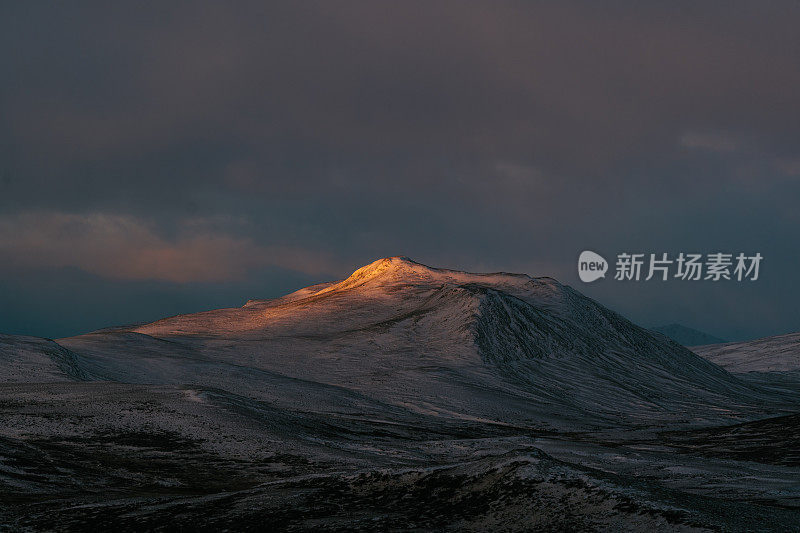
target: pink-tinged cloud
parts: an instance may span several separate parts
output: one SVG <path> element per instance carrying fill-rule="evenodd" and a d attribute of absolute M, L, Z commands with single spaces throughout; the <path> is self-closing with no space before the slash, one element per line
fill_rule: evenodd
<path fill-rule="evenodd" d="M 18 268 L 75 267 L 90 273 L 114 279 L 131 280 L 157 280 L 182 283 L 231 281 L 245 279 L 249 273 L 262 268 L 273 266 L 314 275 L 331 273 L 339 270 L 327 256 L 288 246 L 267 246 L 256 243 L 251 239 L 211 231 L 208 224 L 194 219 L 181 222 L 175 239 L 167 239 L 160 235 L 151 224 L 132 216 L 97 213 L 87 215 L 37 212 L 0 217 L 0 257 L 4 266 Z"/>

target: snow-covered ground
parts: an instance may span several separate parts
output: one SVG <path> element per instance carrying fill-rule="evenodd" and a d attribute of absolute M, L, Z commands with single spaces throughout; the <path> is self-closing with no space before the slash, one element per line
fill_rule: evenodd
<path fill-rule="evenodd" d="M 789 531 L 800 522 L 800 458 L 791 452 L 798 432 L 798 382 L 787 380 L 778 386 L 721 368 L 661 335 L 647 331 L 556 280 L 516 274 L 474 274 L 428 267 L 396 256 L 365 266 L 343 281 L 312 286 L 275 300 L 251 300 L 241 307 L 173 317 L 140 326 L 109 329 L 57 341 L 0 336 L 0 522 L 43 529 L 114 525 L 131 529 L 168 527 L 344 529 L 596 529 L 687 530 L 719 527 L 746 530 L 765 526 Z"/>

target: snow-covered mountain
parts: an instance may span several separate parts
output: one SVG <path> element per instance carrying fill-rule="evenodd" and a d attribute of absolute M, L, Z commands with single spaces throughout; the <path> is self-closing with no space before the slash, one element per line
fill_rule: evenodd
<path fill-rule="evenodd" d="M 275 300 L 251 300 L 241 307 L 173 317 L 129 329 L 104 331 L 58 341 L 86 358 L 85 372 L 112 380 L 126 382 L 203 385 L 246 392 L 248 396 L 264 399 L 260 379 L 247 376 L 244 370 L 273 373 L 292 378 L 342 387 L 379 402 L 418 412 L 505 423 L 562 426 L 675 423 L 719 418 L 723 412 L 736 419 L 759 413 L 766 400 L 758 390 L 675 343 L 653 334 L 553 279 L 514 274 L 474 274 L 428 267 L 401 256 L 379 260 L 358 270 L 343 281 L 312 286 Z"/>
<path fill-rule="evenodd" d="M 769 337 L 745 342 L 719 344 L 691 347 L 694 352 L 734 373 L 755 372 L 777 372 L 800 371 L 800 333 L 791 333 L 783 335 Z"/>

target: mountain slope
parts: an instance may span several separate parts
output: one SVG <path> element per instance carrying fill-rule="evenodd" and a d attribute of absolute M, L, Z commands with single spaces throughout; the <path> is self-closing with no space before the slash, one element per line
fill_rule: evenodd
<path fill-rule="evenodd" d="M 736 343 L 717 344 L 708 346 L 696 346 L 692 348 L 694 352 L 732 372 L 738 373 L 749 372 L 779 372 L 800 371 L 800 333 L 792 333 L 749 341 Z"/>
<path fill-rule="evenodd" d="M 28 383 L 84 380 L 91 378 L 83 367 L 83 362 L 81 357 L 50 340 L 35 337 L 6 335 L 0 334 L 0 383 Z"/>

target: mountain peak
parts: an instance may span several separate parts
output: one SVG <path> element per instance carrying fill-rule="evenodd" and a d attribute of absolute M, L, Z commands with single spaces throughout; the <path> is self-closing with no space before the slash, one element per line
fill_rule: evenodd
<path fill-rule="evenodd" d="M 393 256 L 379 259 L 367 265 L 356 270 L 347 280 L 355 280 L 389 273 L 405 275 L 432 275 L 438 272 L 442 272 L 440 269 L 434 268 L 417 262 L 405 256 Z"/>
<path fill-rule="evenodd" d="M 388 282 L 416 282 L 433 280 L 445 271 L 424 265 L 404 256 L 393 256 L 379 259 L 354 271 L 349 277 L 322 290 L 318 294 L 353 288 L 375 281 Z"/>
<path fill-rule="evenodd" d="M 413 260 L 405 256 L 393 256 L 379 259 L 354 271 L 349 277 L 342 281 L 331 285 L 320 291 L 315 295 L 369 285 L 415 284 L 419 285 L 434 284 L 438 285 L 447 283 L 456 285 L 475 284 L 507 288 L 512 287 L 521 287 L 528 284 L 534 279 L 525 274 L 517 274 L 501 272 L 493 273 L 473 273 L 462 271 L 431 267 Z M 558 283 L 548 278 L 547 283 Z"/>

